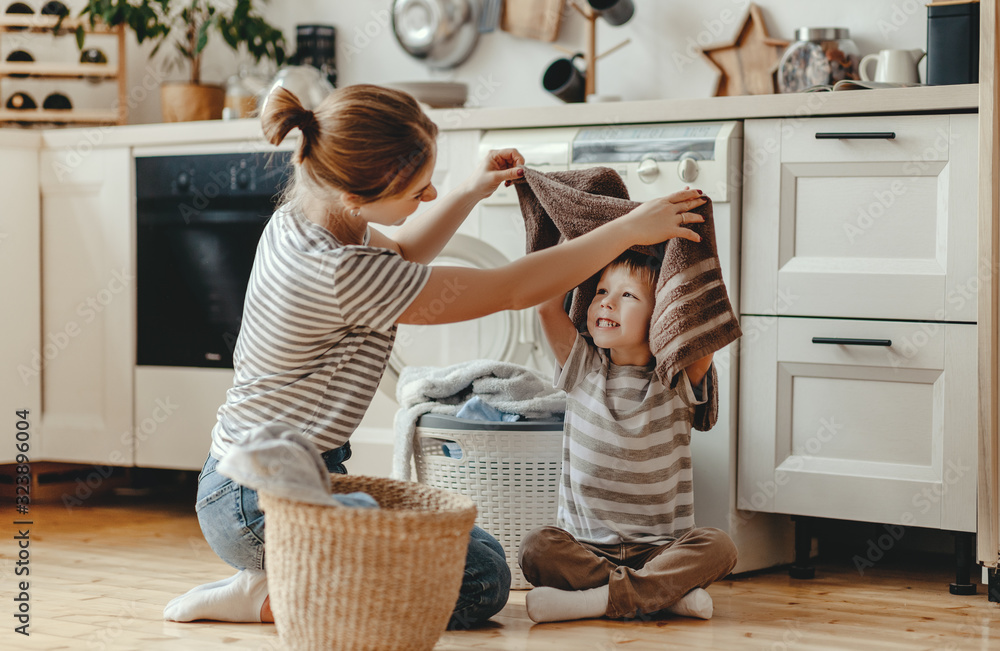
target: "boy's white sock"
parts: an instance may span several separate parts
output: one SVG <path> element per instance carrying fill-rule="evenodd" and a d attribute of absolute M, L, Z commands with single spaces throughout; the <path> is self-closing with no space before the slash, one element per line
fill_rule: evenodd
<path fill-rule="evenodd" d="M 263 570 L 252 570 L 246 569 L 238 572 L 229 578 L 195 587 L 186 593 L 171 600 L 163 610 L 164 619 L 170 621 L 187 622 L 201 619 L 238 622 L 259 622 L 261 608 L 268 594 L 266 574 Z"/>
<path fill-rule="evenodd" d="M 609 595 L 609 586 L 605 585 L 596 588 L 583 590 L 562 590 L 550 587 L 535 587 L 526 596 L 526 606 L 529 617 L 536 622 L 546 622 L 592 618 L 603 616 L 607 610 Z"/>
<path fill-rule="evenodd" d="M 711 597 L 707 591 L 701 588 L 695 588 L 686 594 L 674 604 L 666 609 L 673 614 L 684 616 L 705 619 L 710 619 L 713 614 L 713 602 Z"/>

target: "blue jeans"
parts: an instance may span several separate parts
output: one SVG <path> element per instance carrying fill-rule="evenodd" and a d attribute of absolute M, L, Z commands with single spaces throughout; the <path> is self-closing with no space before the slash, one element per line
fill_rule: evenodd
<path fill-rule="evenodd" d="M 237 484 L 216 471 L 217 460 L 209 455 L 199 477 L 196 510 L 202 531 L 211 548 L 226 562 L 237 569 L 265 569 L 265 527 L 264 516 L 259 506 L 256 491 Z M 470 534 L 463 580 L 456 606 L 449 623 L 450 629 L 467 628 L 487 620 L 501 610 L 507 602 L 511 577 L 502 547 L 494 537 L 478 527 L 474 527 Z M 351 457 L 349 442 L 343 447 L 322 454 L 331 473 L 347 474 L 343 463 Z"/>

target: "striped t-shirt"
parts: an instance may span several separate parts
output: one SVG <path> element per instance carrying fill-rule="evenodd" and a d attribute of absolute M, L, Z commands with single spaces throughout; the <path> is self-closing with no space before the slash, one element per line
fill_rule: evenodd
<path fill-rule="evenodd" d="M 391 250 L 363 245 L 342 245 L 330 232 L 296 212 L 280 207 L 266 226 L 259 243 L 247 290 L 242 324 L 234 352 L 235 380 L 220 410 L 212 434 L 211 456 L 220 459 L 233 443 L 244 438 L 255 426 L 278 421 L 300 431 L 323 452 L 343 445 L 358 426 L 374 395 L 388 360 L 396 332 L 395 321 L 420 292 L 429 278 L 430 267 L 407 261 Z"/>
<path fill-rule="evenodd" d="M 606 352 L 595 347 L 590 339 L 579 334 L 555 384 L 567 392 L 562 471 L 557 524 L 582 542 L 601 544 L 642 543 L 663 544 L 694 528 L 693 481 L 690 448 L 691 424 L 696 406 L 705 402 L 696 397 L 685 372 L 672 390 L 662 384 L 655 374 L 655 360 L 646 366 L 619 366 L 612 363 Z M 706 373 L 700 396 L 708 397 L 710 373 Z"/>

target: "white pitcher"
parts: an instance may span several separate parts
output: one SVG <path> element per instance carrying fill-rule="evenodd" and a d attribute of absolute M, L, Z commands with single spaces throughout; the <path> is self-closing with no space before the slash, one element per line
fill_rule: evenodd
<path fill-rule="evenodd" d="M 867 81 L 903 83 L 919 83 L 920 79 L 917 65 L 926 53 L 920 49 L 883 49 L 877 54 L 870 54 L 862 58 L 859 69 L 862 80 Z M 872 62 L 876 63 L 876 68 L 874 76 L 868 71 Z"/>

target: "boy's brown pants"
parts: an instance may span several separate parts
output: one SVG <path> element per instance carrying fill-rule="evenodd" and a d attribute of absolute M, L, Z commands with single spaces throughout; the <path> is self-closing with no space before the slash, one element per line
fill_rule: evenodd
<path fill-rule="evenodd" d="M 535 586 L 547 586 L 565 590 L 582 590 L 609 584 L 609 603 L 605 616 L 612 618 L 630 618 L 659 611 L 672 605 L 692 589 L 708 585 L 726 576 L 736 565 L 737 550 L 729 536 L 721 530 L 713 528 L 697 528 L 664 545 L 640 543 L 592 544 L 581 542 L 564 530 L 553 526 L 545 526 L 531 530 L 521 545 L 519 563 L 525 578 Z"/>

